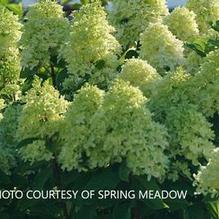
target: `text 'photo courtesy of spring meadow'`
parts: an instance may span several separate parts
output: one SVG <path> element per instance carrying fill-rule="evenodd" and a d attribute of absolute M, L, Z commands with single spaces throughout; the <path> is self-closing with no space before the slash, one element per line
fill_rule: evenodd
<path fill-rule="evenodd" d="M 219 0 L 0 0 L 0 219 L 219 219 Z"/>

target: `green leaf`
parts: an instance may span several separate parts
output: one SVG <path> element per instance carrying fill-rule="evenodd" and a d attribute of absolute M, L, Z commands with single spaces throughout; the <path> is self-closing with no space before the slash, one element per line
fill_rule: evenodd
<path fill-rule="evenodd" d="M 87 184 L 85 188 L 85 189 L 89 190 L 90 189 L 94 190 L 103 189 L 115 189 L 119 182 L 120 181 L 118 176 L 116 172 L 114 172 L 112 168 L 110 168 L 106 169 L 100 170 L 93 174 L 91 178 Z"/>
<path fill-rule="evenodd" d="M 150 179 L 152 180 L 148 181 L 147 176 L 140 176 L 135 178 L 132 183 L 133 183 L 132 187 L 135 188 L 136 191 L 140 191 L 140 189 L 143 193 L 146 190 L 150 190 L 159 191 L 161 194 L 161 190 L 155 179 Z M 163 200 L 156 198 L 158 199 L 151 199 L 139 200 L 141 201 L 147 206 L 152 209 L 158 210 L 159 209 L 169 208 L 169 207 Z"/>
<path fill-rule="evenodd" d="M 99 60 L 95 63 L 95 67 L 100 70 L 104 68 L 105 64 L 105 61 L 103 60 Z"/>
<path fill-rule="evenodd" d="M 36 138 L 27 138 L 29 139 L 25 139 L 18 143 L 17 148 L 20 148 L 27 145 L 32 143 L 36 140 L 39 140 Z"/>
<path fill-rule="evenodd" d="M 39 205 L 35 205 L 31 210 L 32 215 L 41 216 L 39 217 L 44 216 L 46 216 L 46 218 L 50 217 L 52 218 L 56 218 L 55 216 L 59 214 L 60 214 L 61 208 L 60 210 L 60 206 L 56 205 L 55 203 L 51 201 L 45 200 L 46 201 L 42 201 L 37 204 Z"/>
<path fill-rule="evenodd" d="M 219 32 L 219 20 L 217 21 L 213 24 L 211 25 L 214 30 L 218 32 Z"/>
<path fill-rule="evenodd" d="M 20 17 L 22 17 L 23 14 L 22 5 L 21 3 L 17 4 L 9 4 L 8 3 L 7 8 L 15 14 L 19 16 Z"/>
<path fill-rule="evenodd" d="M 48 167 L 41 169 L 39 171 L 34 178 L 33 183 L 33 188 L 36 189 L 40 190 L 43 189 L 48 180 L 50 180 L 52 177 L 53 173 L 51 167 L 52 166 L 48 166 Z"/>
<path fill-rule="evenodd" d="M 219 219 L 219 201 L 215 201 L 217 202 L 212 202 L 208 204 L 208 208 L 210 212 L 211 213 L 212 219 Z"/>
<path fill-rule="evenodd" d="M 8 214 L 4 213 L 0 213 L 0 218 L 5 219 L 10 219 L 10 216 Z"/>
<path fill-rule="evenodd" d="M 0 185 L 1 187 L 9 185 L 11 183 L 10 180 L 9 176 L 4 173 L 4 172 L 0 170 Z"/>
<path fill-rule="evenodd" d="M 184 219 L 197 219 L 195 218 L 202 219 L 211 219 L 211 217 L 208 211 L 207 210 L 206 206 L 201 202 L 197 203 L 196 203 L 190 207 L 188 207 L 185 211 L 185 215 Z"/>
<path fill-rule="evenodd" d="M 6 5 L 10 2 L 7 0 L 0 0 L 0 4 L 5 6 Z"/>
<path fill-rule="evenodd" d="M 113 219 L 131 219 L 131 210 L 130 203 L 126 203 L 128 202 L 124 203 L 123 203 L 116 206 L 113 210 Z"/>
<path fill-rule="evenodd" d="M 87 184 L 91 178 L 91 174 L 89 173 L 80 173 L 76 171 L 71 171 L 73 172 L 64 173 L 63 176 L 63 183 L 65 188 L 70 189 L 79 190 L 83 190 L 84 188 Z"/>
<path fill-rule="evenodd" d="M 211 47 L 210 49 L 208 41 L 207 39 L 196 39 L 194 42 L 190 43 L 186 43 L 186 46 L 191 49 L 195 51 L 196 53 L 202 57 L 204 57 L 208 54 L 207 53 L 211 51 Z"/>
<path fill-rule="evenodd" d="M 82 5 L 80 3 L 76 3 L 72 5 L 72 9 L 75 10 L 79 10 L 80 9 Z"/>
<path fill-rule="evenodd" d="M 84 206 L 80 208 L 79 209 L 74 217 L 76 219 L 93 219 L 96 215 L 95 216 L 96 211 L 95 213 L 96 209 L 92 206 Z"/>
<path fill-rule="evenodd" d="M 129 49 L 125 54 L 125 59 L 136 58 L 139 56 L 138 51 L 137 53 L 136 49 Z"/>
<path fill-rule="evenodd" d="M 130 170 L 127 166 L 125 162 L 124 162 L 120 165 L 119 170 L 119 176 L 122 181 L 128 182 L 129 180 Z"/>
<path fill-rule="evenodd" d="M 89 2 L 89 0 L 81 0 L 81 3 L 84 4 L 88 4 Z"/>

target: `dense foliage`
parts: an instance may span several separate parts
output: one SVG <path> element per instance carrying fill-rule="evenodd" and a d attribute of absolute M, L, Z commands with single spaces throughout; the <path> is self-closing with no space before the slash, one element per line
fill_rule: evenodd
<path fill-rule="evenodd" d="M 188 219 L 192 218 L 207 219 L 219 219 L 219 189 L 219 50 L 219 2 L 211 0 L 188 0 L 187 5 L 169 12 L 165 0 L 112 0 L 109 7 L 107 1 L 92 0 L 85 1 L 69 6 L 65 0 L 59 4 L 51 0 L 41 0 L 30 8 L 22 15 L 8 2 L 0 3 L 0 185 L 0 189 L 37 189 L 41 190 L 54 189 L 85 189 L 150 190 L 188 190 L 188 197 L 184 200 L 158 199 L 138 200 L 99 200 L 95 198 L 91 200 L 0 200 L 0 218 L 21 219 L 68 219 L 73 218 L 84 219 L 149 219 Z M 63 5 L 72 9 L 72 13 L 63 11 Z"/>

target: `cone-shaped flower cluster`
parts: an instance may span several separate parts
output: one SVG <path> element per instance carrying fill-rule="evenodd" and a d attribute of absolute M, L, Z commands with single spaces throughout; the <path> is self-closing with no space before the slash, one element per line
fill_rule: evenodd
<path fill-rule="evenodd" d="M 195 13 L 193 11 L 189 11 L 187 8 L 183 7 L 181 8 L 177 8 L 172 11 L 164 20 L 165 23 L 168 27 L 171 32 L 179 39 L 183 41 L 192 41 L 197 35 L 198 37 L 199 31 L 198 26 L 195 19 L 196 17 Z"/>
<path fill-rule="evenodd" d="M 199 26 L 200 31 L 205 34 L 207 33 L 207 32 L 210 28 L 210 23 L 213 22 L 217 22 L 215 21 L 219 20 L 219 4 L 218 0 L 188 0 L 186 7 L 190 10 L 194 11 L 195 15 L 196 13 L 197 22 Z"/>
<path fill-rule="evenodd" d="M 168 11 L 165 0 L 118 0 L 113 0 L 112 3 L 113 4 L 112 9 L 110 12 L 110 19 L 112 22 L 113 26 L 115 26 L 117 30 L 117 36 L 123 46 L 125 47 L 130 44 L 134 44 L 135 41 L 139 41 L 140 34 L 147 28 L 150 22 L 157 22 L 162 20 L 162 18 L 168 14 Z"/>
<path fill-rule="evenodd" d="M 124 79 L 122 80 L 130 82 L 131 85 L 137 87 L 143 92 L 145 96 L 149 97 L 151 93 L 151 91 L 155 85 L 161 78 L 161 77 L 154 68 L 147 63 L 148 62 L 140 59 L 128 59 L 124 65 L 123 64 L 121 75 L 120 73 L 119 78 Z"/>
<path fill-rule="evenodd" d="M 166 131 L 164 127 L 159 124 L 152 121 L 151 113 L 145 107 L 145 98 L 139 89 L 133 87 L 126 82 L 122 81 L 116 81 L 113 85 L 109 92 L 104 95 L 103 92 L 95 87 L 88 86 L 81 89 L 66 116 L 66 126 L 69 127 L 63 136 L 65 144 L 60 155 L 60 161 L 63 167 L 69 170 L 75 168 L 83 170 L 92 169 L 98 167 L 105 167 L 116 162 L 121 162 L 124 158 L 127 162 L 127 165 L 133 173 L 137 175 L 142 174 L 147 174 L 149 178 L 153 176 L 157 178 L 161 178 L 165 175 L 168 164 L 168 159 L 165 153 L 168 143 L 166 137 Z"/>
<path fill-rule="evenodd" d="M 191 98 L 194 103 L 198 106 L 199 106 L 201 112 L 208 116 L 212 116 L 214 113 L 219 112 L 219 101 L 218 97 L 219 91 L 219 52 L 217 49 L 216 51 L 209 53 L 205 59 L 204 59 L 202 64 L 200 68 L 200 72 L 195 75 L 193 80 L 190 82 L 191 84 L 193 95 Z"/>
<path fill-rule="evenodd" d="M 70 36 L 68 41 L 63 51 L 63 55 L 68 64 L 68 68 L 70 75 L 64 85 L 68 88 L 73 88 L 78 84 L 85 79 L 90 81 L 94 84 L 107 84 L 107 81 L 112 80 L 114 74 L 117 66 L 116 61 L 116 55 L 120 50 L 120 45 L 112 34 L 114 32 L 114 28 L 107 23 L 106 14 L 103 7 L 101 6 L 100 2 L 96 1 L 83 6 L 78 13 L 76 13 L 73 24 L 70 31 Z"/>
<path fill-rule="evenodd" d="M 16 16 L 11 12 L 1 6 L 0 7 L 0 18 L 1 16 L 0 23 L 0 94 L 9 95 L 15 94 L 19 88 L 18 88 L 16 84 L 19 79 L 20 73 L 20 60 L 19 53 L 17 45 L 18 41 L 20 38 L 21 33 L 20 31 L 21 25 L 18 21 L 18 17 Z"/>
<path fill-rule="evenodd" d="M 21 106 L 19 105 L 8 105 L 8 106 L 0 104 L 0 109 L 6 107 L 3 112 L 2 115 L 0 113 L 0 165 L 0 169 L 6 173 L 10 173 L 10 169 L 15 166 L 16 148 L 18 142 L 16 138 L 16 134 L 18 123 L 18 118 L 20 114 L 21 110 Z"/>
<path fill-rule="evenodd" d="M 183 42 L 177 39 L 169 30 L 167 26 L 160 23 L 151 23 L 147 29 L 142 33 L 141 38 L 141 46 L 140 57 L 145 60 L 147 60 L 149 64 L 150 64 L 157 69 L 159 73 L 163 74 L 167 71 L 170 70 L 174 70 L 177 66 L 182 65 L 184 61 L 183 46 Z"/>
<path fill-rule="evenodd" d="M 68 35 L 68 21 L 63 15 L 62 7 L 54 1 L 50 0 L 44 0 L 46 1 L 41 1 L 30 8 L 28 12 L 26 17 L 27 21 L 25 23 L 21 40 L 22 52 L 22 63 L 23 67 L 33 68 L 35 67 L 49 65 L 51 57 L 59 54 L 61 46 L 64 44 L 65 40 Z"/>
<path fill-rule="evenodd" d="M 170 138 L 170 144 L 172 147 L 170 153 L 173 160 L 171 163 L 170 174 L 173 179 L 177 179 L 177 176 L 182 170 L 184 175 L 191 177 L 191 169 L 189 169 L 189 162 L 194 166 L 200 166 L 199 160 L 204 158 L 208 159 L 210 153 L 214 147 L 212 142 L 214 138 L 214 134 L 212 130 L 212 126 L 198 109 L 197 105 L 192 104 L 192 98 L 196 89 L 194 84 L 191 82 L 195 79 L 180 69 L 175 72 L 164 77 L 157 85 L 151 97 L 149 104 L 151 110 L 156 116 L 157 120 L 164 124 L 167 127 Z M 179 159 L 179 157 L 183 157 L 183 159 Z M 176 164 L 177 162 L 177 167 L 175 170 Z"/>
<path fill-rule="evenodd" d="M 33 88 L 29 90 L 27 94 L 23 100 L 26 104 L 24 105 L 19 117 L 19 121 L 17 133 L 17 140 L 22 141 L 29 140 L 27 145 L 25 145 L 21 148 L 20 152 L 23 158 L 32 162 L 42 160 L 48 160 L 52 158 L 52 153 L 48 149 L 50 146 L 54 151 L 53 139 L 57 138 L 57 134 L 60 127 L 60 122 L 63 118 L 63 114 L 66 110 L 67 106 L 67 102 L 61 96 L 60 98 L 59 92 L 54 89 L 52 85 L 51 86 L 47 80 L 41 87 L 41 82 L 39 79 L 35 79 L 33 86 Z"/>

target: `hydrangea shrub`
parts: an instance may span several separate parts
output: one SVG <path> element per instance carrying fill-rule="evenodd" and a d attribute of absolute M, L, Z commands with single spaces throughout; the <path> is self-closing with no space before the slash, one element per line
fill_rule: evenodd
<path fill-rule="evenodd" d="M 29 200 L 6 200 L 5 204 L 1 203 L 0 214 L 2 218 L 52 219 L 87 218 L 93 219 L 104 218 L 154 219 L 167 218 L 216 218 L 219 193 L 219 159 L 218 155 L 219 133 L 219 75 L 218 34 L 219 30 L 218 15 L 218 5 L 217 1 L 197 0 L 189 0 L 186 6 L 168 11 L 165 0 L 131 0 L 111 1 L 111 6 L 107 5 L 108 1 L 90 0 L 69 4 L 64 1 L 60 3 L 50 0 L 42 0 L 29 8 L 19 20 L 9 6 L 0 6 L 0 187 L 1 192 L 4 188 L 48 190 L 52 188 L 58 191 L 65 189 L 88 190 L 93 189 L 97 190 L 101 189 L 125 191 L 130 189 L 139 190 L 154 190 L 159 191 L 188 190 L 186 199 L 176 201 L 168 199 L 163 200 L 159 198 L 144 200 L 99 200 L 95 198 L 87 200 L 38 200 L 29 204 Z"/>
<path fill-rule="evenodd" d="M 0 7 L 0 15 L 1 19 L 0 24 L 0 96 L 5 95 L 3 96 L 8 96 L 8 99 L 15 99 L 11 97 L 16 97 L 16 95 L 19 90 L 18 84 L 20 73 L 21 68 L 20 65 L 20 56 L 18 48 L 18 42 L 21 36 L 21 26 L 22 26 L 18 21 L 18 17 L 11 12 L 9 11 L 5 8 L 1 6 Z"/>

